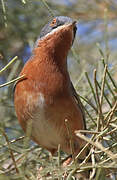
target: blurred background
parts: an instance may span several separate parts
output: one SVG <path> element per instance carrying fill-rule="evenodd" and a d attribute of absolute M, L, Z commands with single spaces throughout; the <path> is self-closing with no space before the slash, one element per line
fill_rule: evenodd
<path fill-rule="evenodd" d="M 99 43 L 108 64 L 108 66 L 112 72 L 114 77 L 117 79 L 116 68 L 117 70 L 117 29 L 116 31 L 117 23 L 117 0 L 89 0 L 91 1 L 83 0 L 61 0 L 57 1 L 51 0 L 47 0 L 49 9 L 45 1 L 33 0 L 21 0 L 17 1 L 13 0 L 7 1 L 1 0 L 0 5 L 0 69 L 6 65 L 11 59 L 17 55 L 18 59 L 0 76 L 0 84 L 7 82 L 16 77 L 17 77 L 22 67 L 31 55 L 34 44 L 36 40 L 39 35 L 41 28 L 51 19 L 53 14 L 58 15 L 70 16 L 78 21 L 78 27 L 76 39 L 73 46 L 68 58 L 68 65 L 71 78 L 74 83 L 75 87 L 84 95 L 86 94 L 86 88 L 84 85 L 85 80 L 84 75 L 85 71 L 87 71 L 92 80 L 92 76 L 94 68 L 98 68 L 97 69 L 101 75 L 102 69 L 100 64 L 100 54 L 96 44 Z M 13 128 L 15 132 L 18 127 L 13 105 L 13 84 L 0 89 L 0 123 L 3 123 L 7 129 Z M 14 137 L 13 131 L 12 136 Z M 13 125 L 11 128 L 11 123 Z"/>
<path fill-rule="evenodd" d="M 87 82 L 86 71 L 91 81 L 94 85 L 94 80 L 93 73 L 94 69 L 97 69 L 97 78 L 99 83 L 101 83 L 104 68 L 101 60 L 103 56 L 113 79 L 117 82 L 117 13 L 117 0 L 61 0 L 57 1 L 51 0 L 46 1 L 42 0 L 9 0 L 1 0 L 0 3 L 0 70 L 17 55 L 18 59 L 5 71 L 0 75 L 0 84 L 8 82 L 17 77 L 23 66 L 29 58 L 31 56 L 34 44 L 40 33 L 40 31 L 45 24 L 51 19 L 53 15 L 57 16 L 61 15 L 70 17 L 78 21 L 76 38 L 73 47 L 69 53 L 68 60 L 68 65 L 70 76 L 78 93 L 84 97 L 89 99 L 95 106 L 95 102 L 92 99 L 92 95 L 91 91 Z M 0 127 L 4 128 L 10 140 L 17 138 L 23 135 L 23 132 L 17 120 L 16 115 L 14 110 L 13 97 L 13 84 L 9 84 L 11 85 L 0 88 Z M 110 106 L 112 108 L 114 94 L 113 87 L 111 93 L 108 89 L 109 87 L 104 89 L 105 94 L 111 103 L 107 103 L 103 104 L 103 112 L 108 112 Z M 96 120 L 96 112 L 83 101 L 84 106 L 85 106 L 93 117 L 94 121 Z M 87 120 L 89 129 L 95 129 L 96 123 L 92 123 L 90 119 L 92 116 L 88 116 Z M 4 163 L 4 152 L 8 153 L 6 148 L 6 151 L 3 147 L 0 151 L 2 160 Z M 0 142 L 4 147 L 4 143 L 6 143 L 5 139 L 0 133 Z M 18 150 L 18 145 L 13 148 Z M 9 154 L 6 154 L 6 160 L 9 156 Z M 117 141 L 117 139 L 115 139 L 115 144 Z M 19 152 L 22 151 L 20 147 Z"/>

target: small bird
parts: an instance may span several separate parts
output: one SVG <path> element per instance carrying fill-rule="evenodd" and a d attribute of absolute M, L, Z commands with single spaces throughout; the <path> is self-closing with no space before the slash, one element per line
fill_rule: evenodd
<path fill-rule="evenodd" d="M 72 154 L 70 142 L 72 142 L 73 151 L 76 156 L 84 144 L 83 140 L 77 137 L 75 133 L 76 130 L 82 130 L 86 128 L 85 121 L 85 116 L 83 106 L 78 95 L 76 93 L 70 78 L 67 67 L 67 59 L 68 53 L 74 41 L 77 29 L 76 25 L 76 21 L 69 17 L 63 16 L 57 16 L 52 19 L 49 23 L 44 26 L 36 43 L 31 57 L 24 66 L 20 74 L 25 76 L 25 78 L 17 82 L 15 86 L 14 95 L 14 103 L 17 116 L 20 124 L 26 133 L 28 122 L 32 122 L 31 138 L 38 144 L 45 148 L 53 154 L 58 150 L 58 145 L 60 145 L 61 150 L 68 154 Z"/>

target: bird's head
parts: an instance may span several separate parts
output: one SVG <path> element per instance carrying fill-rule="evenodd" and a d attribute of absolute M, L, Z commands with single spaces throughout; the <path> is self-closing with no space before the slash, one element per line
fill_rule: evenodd
<path fill-rule="evenodd" d="M 77 28 L 76 25 L 76 20 L 75 22 L 72 18 L 64 16 L 58 16 L 54 18 L 49 22 L 49 23 L 45 25 L 42 29 L 38 41 L 37 39 L 36 47 L 38 47 L 42 44 L 43 44 L 48 47 L 56 49 L 60 51 L 64 49 L 67 51 L 69 50 L 73 43 L 75 36 Z"/>

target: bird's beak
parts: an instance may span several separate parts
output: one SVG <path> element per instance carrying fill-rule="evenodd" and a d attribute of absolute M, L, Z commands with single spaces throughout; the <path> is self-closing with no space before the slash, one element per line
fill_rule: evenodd
<path fill-rule="evenodd" d="M 77 21 L 75 21 L 72 23 L 72 27 L 75 34 L 76 33 L 77 27 Z"/>
<path fill-rule="evenodd" d="M 74 21 L 72 24 L 73 32 L 73 36 L 74 34 L 72 44 L 73 44 L 75 37 L 77 29 L 77 25 L 76 27 L 77 21 Z"/>
<path fill-rule="evenodd" d="M 78 21 L 75 21 L 72 23 L 73 27 L 76 26 L 77 22 Z"/>

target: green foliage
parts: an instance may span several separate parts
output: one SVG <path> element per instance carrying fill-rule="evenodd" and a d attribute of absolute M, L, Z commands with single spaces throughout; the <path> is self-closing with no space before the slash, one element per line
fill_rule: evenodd
<path fill-rule="evenodd" d="M 58 147 L 58 154 L 52 158 L 47 151 L 34 144 L 30 144 L 29 140 L 30 134 L 30 125 L 25 137 L 16 119 L 13 104 L 13 99 L 12 85 L 16 80 L 17 74 L 23 63 L 14 55 L 20 55 L 25 44 L 32 46 L 34 41 L 39 34 L 40 29 L 48 20 L 48 8 L 50 13 L 50 17 L 54 13 L 58 15 L 61 11 L 63 15 L 78 17 L 77 7 L 80 11 L 84 12 L 85 22 L 88 18 L 86 13 L 89 12 L 90 15 L 94 13 L 93 5 L 89 9 L 89 3 L 85 4 L 85 8 L 82 10 L 82 2 L 76 3 L 75 2 L 70 6 L 58 4 L 49 1 L 48 6 L 45 1 L 17 1 L 11 0 L 6 2 L 2 0 L 2 5 L 0 10 L 3 12 L 0 21 L 1 30 L 0 35 L 0 40 L 1 44 L 0 48 L 0 52 L 2 59 L 2 64 L 3 68 L 0 69 L 0 73 L 5 79 L 7 83 L 0 85 L 0 154 L 0 180 L 5 179 L 16 179 L 20 180 L 29 179 L 33 180 L 40 176 L 46 179 L 65 179 L 69 180 L 77 178 L 78 173 L 86 172 L 91 169 L 90 179 L 93 178 L 94 173 L 96 172 L 95 180 L 104 180 L 109 179 L 113 176 L 117 179 L 117 98 L 117 86 L 114 77 L 117 65 L 115 52 L 110 52 L 108 42 L 108 12 L 103 9 L 104 27 L 104 32 L 105 34 L 101 40 L 102 41 L 95 39 L 94 43 L 87 44 L 80 42 L 78 46 L 76 42 L 69 56 L 69 60 L 72 56 L 70 71 L 76 89 L 80 95 L 86 111 L 86 120 L 88 129 L 84 131 L 78 131 L 76 135 L 85 140 L 87 143 L 83 150 L 88 146 L 90 150 L 89 154 L 85 157 L 83 162 L 77 164 L 73 161 L 68 167 L 63 167 L 62 164 L 63 159 L 66 158 L 66 154 L 60 152 L 60 147 Z M 101 44 L 94 45 L 95 42 L 101 42 L 103 41 L 105 45 L 104 51 L 100 45 Z M 93 135 L 89 138 L 85 137 L 84 133 Z M 95 11 L 98 12 L 99 5 L 98 2 Z M 92 159 L 91 163 L 87 162 L 90 157 Z M 110 13 L 111 11 L 110 5 L 108 6 Z M 108 67 L 111 62 L 112 68 Z M 9 56 L 11 60 L 9 64 Z M 95 25 L 90 31 L 95 28 Z M 40 170 L 41 166 L 44 169 Z"/>

